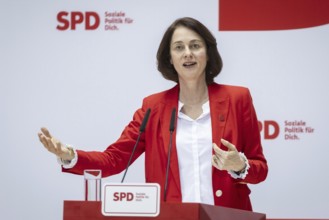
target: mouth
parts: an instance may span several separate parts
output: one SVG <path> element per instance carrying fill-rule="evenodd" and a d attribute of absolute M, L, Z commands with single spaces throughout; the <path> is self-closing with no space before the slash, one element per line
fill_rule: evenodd
<path fill-rule="evenodd" d="M 192 67 L 196 65 L 196 62 L 186 62 L 182 64 L 184 65 L 183 66 L 188 68 Z"/>

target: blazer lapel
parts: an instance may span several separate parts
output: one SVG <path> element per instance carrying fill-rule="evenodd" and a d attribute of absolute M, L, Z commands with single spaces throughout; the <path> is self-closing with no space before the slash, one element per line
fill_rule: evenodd
<path fill-rule="evenodd" d="M 230 104 L 229 98 L 225 91 L 222 91 L 220 85 L 214 83 L 210 85 L 209 84 L 208 91 L 210 103 L 211 118 L 212 126 L 212 142 L 217 144 L 220 148 L 222 146 L 220 140 L 223 136 L 229 110 Z M 214 172 L 216 168 L 212 165 L 212 172 L 214 175 Z M 214 155 L 214 150 L 212 150 L 212 151 Z"/>
<path fill-rule="evenodd" d="M 180 183 L 178 159 L 176 147 L 176 136 L 177 118 L 178 112 L 177 114 L 178 106 L 179 91 L 179 87 L 178 85 L 173 88 L 173 89 L 169 90 L 164 99 L 162 105 L 163 103 L 163 113 L 160 118 L 162 137 L 163 135 L 163 144 L 166 155 L 168 159 L 169 147 L 170 133 L 169 129 L 170 125 L 170 121 L 173 108 L 176 108 L 176 114 L 175 129 L 172 135 L 172 145 L 170 163 L 170 168 L 169 181 L 171 176 L 173 178 L 176 185 L 180 192 Z"/>
<path fill-rule="evenodd" d="M 223 91 L 221 90 L 221 86 L 217 84 L 213 83 L 214 84 L 209 85 L 208 89 L 210 102 L 211 119 L 212 125 L 212 139 L 213 143 L 216 143 L 219 147 L 221 144 L 220 140 L 223 136 L 224 130 L 226 123 L 230 106 L 230 103 L 228 95 Z"/>

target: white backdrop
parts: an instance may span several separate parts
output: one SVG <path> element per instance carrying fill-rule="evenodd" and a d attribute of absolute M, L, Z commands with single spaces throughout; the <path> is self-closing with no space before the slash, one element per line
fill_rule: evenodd
<path fill-rule="evenodd" d="M 216 82 L 250 87 L 260 122 L 273 121 L 278 125 L 279 134 L 272 139 L 263 139 L 264 153 L 268 160 L 269 174 L 265 182 L 251 187 L 254 211 L 265 213 L 271 218 L 329 218 L 329 177 L 328 166 L 329 144 L 327 130 L 329 123 L 328 85 L 329 81 L 329 25 L 303 29 L 282 31 L 218 31 L 218 0 L 205 1 L 201 0 L 172 0 L 160 1 L 142 0 L 110 1 L 42 0 L 18 1 L 0 0 L 0 7 L 0 145 L 2 150 L 0 162 L 0 203 L 1 219 L 62 219 L 63 200 L 83 200 L 83 177 L 61 173 L 55 157 L 46 151 L 38 141 L 37 134 L 41 126 L 46 126 L 59 139 L 85 150 L 102 150 L 116 140 L 146 95 L 172 87 L 174 83 L 164 80 L 156 69 L 156 52 L 163 33 L 167 27 L 174 19 L 185 16 L 191 16 L 203 22 L 217 38 L 219 50 L 224 62 L 224 68 Z M 57 19 L 57 14 L 62 11 L 95 12 L 101 17 L 99 27 L 94 30 L 84 30 L 84 23 L 74 30 L 58 31 L 55 26 L 62 25 Z M 117 30 L 105 30 L 105 13 L 124 12 L 125 18 L 134 19 L 130 24 L 114 24 Z M 126 182 L 144 182 L 143 156 L 128 171 Z M 104 179 L 104 182 L 115 182 L 121 180 L 122 174 Z M 295 120 L 305 122 L 305 126 L 292 126 L 284 124 Z M 303 129 L 304 133 L 289 132 L 285 129 Z M 306 127 L 314 129 L 313 133 L 305 133 Z M 277 131 L 270 125 L 269 135 Z M 286 140 L 286 135 L 297 138 Z"/>

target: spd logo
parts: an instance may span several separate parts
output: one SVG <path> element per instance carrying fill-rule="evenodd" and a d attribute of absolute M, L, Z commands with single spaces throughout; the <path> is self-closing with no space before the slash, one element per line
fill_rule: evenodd
<path fill-rule="evenodd" d="M 94 30 L 98 28 L 100 24 L 100 16 L 95 12 L 90 11 L 86 12 L 73 11 L 71 12 L 62 11 L 57 14 L 57 18 L 58 24 L 56 28 L 61 31 L 70 30 L 76 30 L 78 26 L 79 27 L 85 30 Z"/>
<path fill-rule="evenodd" d="M 134 198 L 134 194 L 130 192 L 115 192 L 113 195 L 114 198 L 113 201 L 124 201 L 124 200 L 128 201 L 132 201 Z"/>
<path fill-rule="evenodd" d="M 266 120 L 262 122 L 260 121 L 258 121 L 259 131 L 260 129 L 261 134 L 263 134 L 263 138 L 266 140 L 275 139 L 279 136 L 280 131 L 280 127 L 279 125 L 276 121 L 272 120 Z"/>

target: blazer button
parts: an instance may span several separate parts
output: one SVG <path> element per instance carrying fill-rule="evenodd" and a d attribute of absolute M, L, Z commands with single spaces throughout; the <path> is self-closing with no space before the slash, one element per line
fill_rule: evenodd
<path fill-rule="evenodd" d="M 222 196 L 222 191 L 221 190 L 217 190 L 216 193 L 217 198 L 218 197 Z"/>

